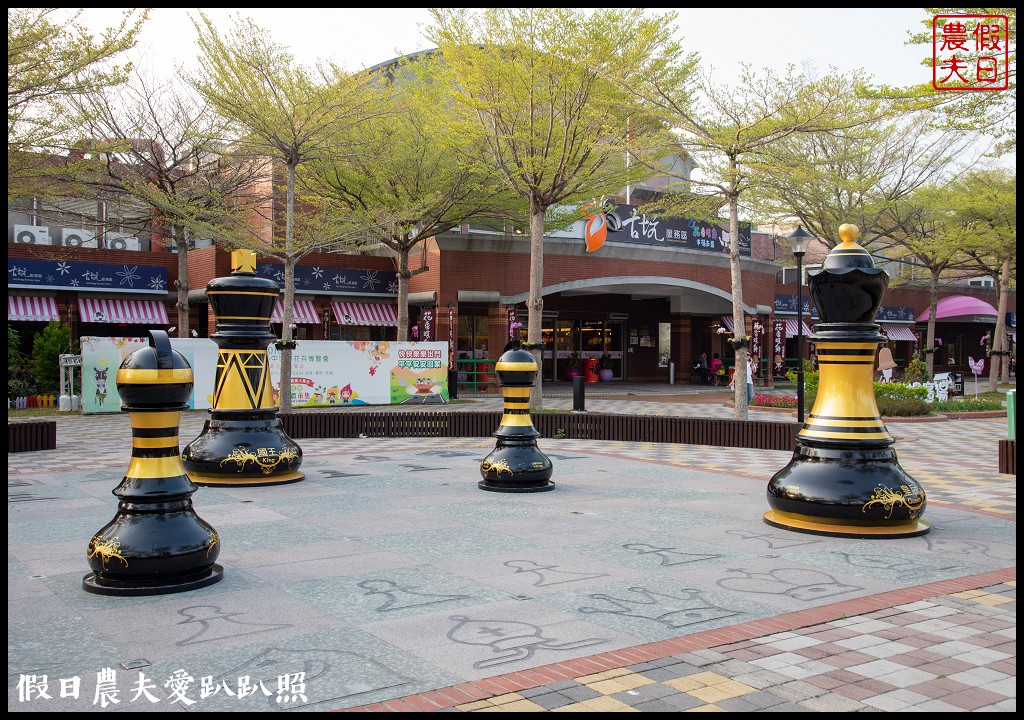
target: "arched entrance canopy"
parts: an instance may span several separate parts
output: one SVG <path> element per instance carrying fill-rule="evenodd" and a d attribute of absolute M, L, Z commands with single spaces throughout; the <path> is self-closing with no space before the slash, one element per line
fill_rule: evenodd
<path fill-rule="evenodd" d="M 570 281 L 547 286 L 542 289 L 542 296 L 560 294 L 564 296 L 619 294 L 628 295 L 633 299 L 666 298 L 670 300 L 673 312 L 718 315 L 732 313 L 732 295 L 726 291 L 711 285 L 690 280 L 663 276 L 611 276 Z M 528 292 L 500 298 L 503 304 L 512 305 L 526 302 L 529 296 Z M 757 314 L 754 307 L 744 304 L 743 309 L 746 314 Z"/>

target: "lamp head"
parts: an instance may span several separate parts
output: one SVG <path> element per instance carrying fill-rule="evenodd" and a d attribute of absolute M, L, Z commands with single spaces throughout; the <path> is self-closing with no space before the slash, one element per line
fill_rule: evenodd
<path fill-rule="evenodd" d="M 807 252 L 810 241 L 815 237 L 802 228 L 799 224 L 796 229 L 785 237 L 789 243 L 794 256 L 801 257 Z"/>

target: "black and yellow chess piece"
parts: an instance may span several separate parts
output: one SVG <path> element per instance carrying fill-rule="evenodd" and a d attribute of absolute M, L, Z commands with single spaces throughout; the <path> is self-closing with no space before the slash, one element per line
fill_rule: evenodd
<path fill-rule="evenodd" d="M 767 486 L 768 511 L 763 518 L 766 524 L 799 532 L 835 536 L 867 538 L 898 538 L 924 535 L 931 527 L 921 519 L 926 506 L 926 490 L 899 465 L 892 438 L 881 418 L 874 393 L 873 376 L 877 348 L 887 340 L 874 322 L 888 283 L 888 275 L 857 242 L 858 227 L 846 223 L 838 229 L 842 242 L 829 253 L 820 269 L 808 272 L 811 299 L 820 317 L 809 339 L 816 344 L 819 373 L 818 394 L 804 427 L 798 433 L 791 463 L 774 475 Z"/>
<path fill-rule="evenodd" d="M 529 403 L 531 391 L 536 381 L 538 366 L 532 355 L 515 340 L 498 359 L 495 370 L 504 400 L 504 409 L 499 428 L 494 434 L 497 439 L 496 447 L 481 463 L 482 480 L 477 484 L 480 489 L 494 492 L 517 493 L 552 491 L 556 485 L 549 479 L 553 472 L 552 462 L 536 445 L 540 434 L 534 427 L 530 416 Z"/>
<path fill-rule="evenodd" d="M 183 463 L 193 481 L 200 486 L 258 486 L 294 483 L 305 477 L 299 470 L 302 460 L 301 447 L 285 433 L 274 399 L 267 347 L 277 339 L 270 330 L 270 320 L 280 289 L 275 281 L 256 276 L 255 253 L 241 250 L 232 254 L 232 276 L 212 279 L 207 286 L 207 295 L 218 326 L 211 338 L 219 347 L 211 416 L 198 437 L 186 446 L 182 454 Z"/>
<path fill-rule="evenodd" d="M 220 550 L 219 534 L 193 511 L 191 497 L 197 488 L 187 476 L 179 455 L 178 435 L 181 411 L 186 408 L 193 385 L 193 371 L 184 357 L 172 349 L 166 331 L 150 330 L 150 346 L 133 352 L 122 363 L 116 375 L 117 388 L 132 426 L 132 458 L 123 480 L 112 492 L 120 500 L 116 517 L 93 536 L 87 547 L 87 560 L 93 571 L 83 578 L 83 589 L 91 593 L 127 596 L 164 594 L 192 590 L 216 583 L 223 578 L 223 568 L 216 563 Z"/>

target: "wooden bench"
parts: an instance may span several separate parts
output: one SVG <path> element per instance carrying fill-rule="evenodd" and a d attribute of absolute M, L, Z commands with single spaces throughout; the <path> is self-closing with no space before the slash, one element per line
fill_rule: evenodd
<path fill-rule="evenodd" d="M 8 452 L 25 452 L 55 449 L 57 445 L 57 424 L 56 420 L 35 419 L 22 421 L 9 422 L 9 433 Z"/>

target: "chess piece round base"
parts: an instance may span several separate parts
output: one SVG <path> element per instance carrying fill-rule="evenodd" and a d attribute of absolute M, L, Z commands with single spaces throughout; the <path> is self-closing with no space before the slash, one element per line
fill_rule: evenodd
<path fill-rule="evenodd" d="M 93 594 L 120 596 L 143 596 L 183 592 L 197 589 L 214 584 L 223 579 L 223 566 L 215 564 L 203 572 L 195 575 L 178 578 L 167 578 L 149 583 L 137 579 L 127 580 L 109 579 L 96 572 L 87 574 L 82 581 L 83 590 Z"/>
<path fill-rule="evenodd" d="M 211 411 L 213 417 L 205 422 L 203 432 L 182 451 L 182 462 L 192 482 L 200 486 L 268 486 L 294 483 L 304 479 L 304 474 L 299 470 L 302 460 L 302 450 L 284 431 L 282 422 L 276 415 L 276 410 L 271 409 L 242 414 Z"/>
<path fill-rule="evenodd" d="M 885 525 L 870 524 L 855 524 L 851 521 L 834 521 L 826 518 L 807 516 L 772 510 L 763 515 L 764 522 L 771 526 L 796 532 L 828 536 L 870 539 L 875 538 L 904 538 L 922 536 L 930 531 L 929 523 L 919 520 L 912 520 Z"/>
<path fill-rule="evenodd" d="M 195 485 L 203 487 L 254 487 L 273 486 L 294 483 L 303 480 L 305 476 L 303 472 L 295 471 L 295 472 L 283 475 L 276 475 L 271 478 L 262 477 L 208 476 L 189 471 L 189 477 Z"/>
<path fill-rule="evenodd" d="M 538 449 L 534 436 L 530 434 L 516 440 L 499 436 L 496 449 L 489 454 L 481 464 L 481 472 L 483 479 L 478 484 L 479 489 L 496 492 L 519 493 L 541 492 L 553 490 L 556 486 L 550 479 L 553 472 L 553 466 L 549 458 Z"/>

